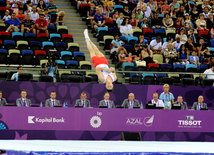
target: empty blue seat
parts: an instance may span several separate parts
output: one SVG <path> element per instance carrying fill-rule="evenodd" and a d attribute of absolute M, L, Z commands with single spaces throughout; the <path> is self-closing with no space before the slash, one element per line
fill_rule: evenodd
<path fill-rule="evenodd" d="M 43 46 L 50 45 L 54 46 L 54 43 L 52 42 L 42 42 L 42 46 L 43 48 L 45 47 Z"/>
<path fill-rule="evenodd" d="M 136 37 L 128 37 L 127 41 L 128 39 L 128 44 L 130 40 L 135 40 L 135 41 L 139 39 Z"/>
<path fill-rule="evenodd" d="M 13 40 L 4 40 L 4 46 L 7 44 L 11 44 L 15 45 L 15 41 Z"/>
<path fill-rule="evenodd" d="M 57 37 L 61 38 L 61 35 L 60 34 L 52 33 L 50 35 L 50 39 L 53 37 Z"/>
<path fill-rule="evenodd" d="M 48 25 L 47 28 L 50 29 L 48 28 L 56 29 L 54 25 Z"/>
<path fill-rule="evenodd" d="M 134 66 L 134 63 L 126 62 L 124 62 L 123 65 L 123 70 L 125 70 L 125 67 L 128 66 Z"/>
<path fill-rule="evenodd" d="M 12 32 L 12 38 L 13 40 L 14 36 L 23 36 L 23 33 L 19 32 Z"/>
<path fill-rule="evenodd" d="M 163 43 L 167 42 L 167 38 L 163 38 Z"/>
<path fill-rule="evenodd" d="M 211 51 L 214 51 L 214 47 L 209 47 L 210 52 Z"/>
<path fill-rule="evenodd" d="M 25 38 L 28 36 L 35 36 L 33 37 L 37 36 L 33 33 L 25 33 Z"/>
<path fill-rule="evenodd" d="M 153 76 L 154 78 L 154 74 L 152 73 L 143 73 L 143 81 L 145 77 L 148 76 Z"/>
<path fill-rule="evenodd" d="M 33 54 L 33 51 L 31 50 L 22 50 L 22 56 L 25 54 Z"/>
<path fill-rule="evenodd" d="M 97 29 L 98 33 L 99 36 L 99 32 L 102 30 L 103 31 L 108 31 L 108 28 L 102 27 L 98 27 L 98 31 Z"/>
<path fill-rule="evenodd" d="M 69 60 L 67 61 L 66 62 L 67 67 L 69 66 L 67 65 L 74 64 L 78 65 L 78 62 L 73 60 Z"/>
<path fill-rule="evenodd" d="M 66 46 L 66 43 L 64 42 L 56 42 L 55 45 L 55 47 L 60 46 Z"/>
<path fill-rule="evenodd" d="M 83 55 L 84 57 L 84 53 L 82 52 L 74 52 L 73 54 L 75 59 L 75 56 L 79 55 Z"/>
<path fill-rule="evenodd" d="M 162 68 L 167 67 L 172 67 L 171 64 L 160 64 L 161 69 Z"/>
<path fill-rule="evenodd" d="M 164 18 L 164 15 L 163 14 L 159 14 L 159 17 Z"/>
<path fill-rule="evenodd" d="M 156 73 L 156 78 L 160 76 L 164 76 L 167 77 L 167 74 L 159 73 L 157 75 Z"/>
<path fill-rule="evenodd" d="M 192 64 L 186 64 L 185 66 L 186 72 L 188 68 L 197 68 L 196 65 Z"/>
<path fill-rule="evenodd" d="M 65 61 L 61 60 L 56 60 L 54 61 L 58 64 L 64 64 L 65 66 Z"/>
<path fill-rule="evenodd" d="M 119 32 L 119 28 L 115 27 L 110 27 L 109 30 L 109 32 Z"/>
<path fill-rule="evenodd" d="M 178 68 L 176 67 L 180 67 L 184 68 L 185 67 L 181 64 L 173 64 L 173 69 Z"/>
<path fill-rule="evenodd" d="M 126 37 L 124 36 L 120 36 L 121 41 L 122 40 L 126 40 Z"/>
<path fill-rule="evenodd" d="M 210 42 L 211 47 L 214 47 L 214 39 L 211 39 Z"/>
<path fill-rule="evenodd" d="M 123 5 L 114 5 L 114 10 L 117 9 L 123 9 Z"/>
<path fill-rule="evenodd" d="M 68 51 L 61 51 L 61 57 L 64 55 L 68 55 L 72 56 L 72 52 Z"/>
<path fill-rule="evenodd" d="M 37 41 L 30 41 L 30 46 L 35 45 L 40 45 L 41 47 L 41 42 Z"/>
<path fill-rule="evenodd" d="M 0 53 L 7 53 L 7 50 L 5 49 L 0 49 Z"/>
<path fill-rule="evenodd" d="M 161 29 L 154 29 L 154 33 L 156 34 L 157 33 L 165 33 L 165 30 Z"/>

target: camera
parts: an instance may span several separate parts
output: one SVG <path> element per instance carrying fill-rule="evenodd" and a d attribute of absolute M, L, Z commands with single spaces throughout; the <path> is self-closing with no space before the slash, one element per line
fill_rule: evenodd
<path fill-rule="evenodd" d="M 55 61 L 56 60 L 58 59 L 57 51 L 55 50 L 50 50 L 49 53 L 49 57 L 48 66 L 52 65 L 50 66 L 56 66 L 57 65 Z M 51 62 L 51 60 L 52 60 L 52 61 Z"/>

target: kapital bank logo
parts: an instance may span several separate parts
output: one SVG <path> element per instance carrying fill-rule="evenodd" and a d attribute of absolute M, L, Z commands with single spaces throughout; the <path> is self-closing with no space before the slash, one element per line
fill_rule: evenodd
<path fill-rule="evenodd" d="M 41 118 L 33 116 L 28 116 L 28 123 L 30 124 L 39 123 L 43 123 L 41 124 L 46 123 L 65 123 L 65 119 L 62 117 L 63 118 L 58 118 L 52 117 L 48 118 L 44 117 L 46 118 Z"/>
<path fill-rule="evenodd" d="M 102 112 L 97 112 L 97 114 L 98 116 L 94 116 L 92 117 L 91 117 L 90 121 L 90 125 L 94 128 L 99 128 L 101 126 L 102 122 L 101 118 L 100 117 L 98 117 L 102 115 Z"/>
<path fill-rule="evenodd" d="M 152 125 L 154 120 L 154 115 L 150 116 L 152 117 L 145 117 L 144 119 L 142 118 L 127 118 L 126 124 L 129 125 L 143 125 L 143 124 L 148 127 Z"/>

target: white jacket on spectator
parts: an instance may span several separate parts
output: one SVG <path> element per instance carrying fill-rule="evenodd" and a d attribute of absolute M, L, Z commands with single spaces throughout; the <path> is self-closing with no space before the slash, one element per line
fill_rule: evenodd
<path fill-rule="evenodd" d="M 120 33 L 123 33 L 125 31 L 133 31 L 132 26 L 129 24 L 126 26 L 121 25 L 120 28 Z"/>

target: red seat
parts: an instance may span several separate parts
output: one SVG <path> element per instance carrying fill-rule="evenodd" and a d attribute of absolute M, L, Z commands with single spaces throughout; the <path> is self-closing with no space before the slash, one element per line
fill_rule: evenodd
<path fill-rule="evenodd" d="M 0 7 L 0 11 L 10 10 L 7 8 L 7 7 Z"/>
<path fill-rule="evenodd" d="M 145 35 L 146 32 L 150 32 L 154 33 L 152 29 L 143 29 L 143 34 Z"/>
<path fill-rule="evenodd" d="M 82 9 L 82 7 L 90 7 L 90 4 L 81 4 L 80 7 L 80 12 Z"/>
<path fill-rule="evenodd" d="M 35 58 L 38 54 L 42 54 L 46 55 L 46 51 L 42 50 L 36 50 L 35 53 Z"/>
<path fill-rule="evenodd" d="M 73 38 L 73 35 L 69 34 L 62 34 L 62 40 L 65 38 Z"/>
<path fill-rule="evenodd" d="M 199 36 L 203 34 L 209 34 L 209 31 L 199 31 L 198 34 L 199 32 Z"/>
<path fill-rule="evenodd" d="M 2 44 L 2 40 L 0 40 L 0 44 Z"/>
<path fill-rule="evenodd" d="M 42 36 L 48 37 L 49 36 L 45 33 L 38 33 L 37 35 L 37 39 Z"/>
<path fill-rule="evenodd" d="M 105 20 L 105 23 L 114 23 L 113 20 Z"/>
<path fill-rule="evenodd" d="M 0 37 L 2 35 L 6 35 L 10 36 L 11 35 L 10 32 L 2 32 L 4 31 L 0 32 Z"/>
<path fill-rule="evenodd" d="M 159 64 L 155 63 L 149 63 L 148 65 L 148 69 L 150 69 L 150 67 L 159 67 Z"/>

